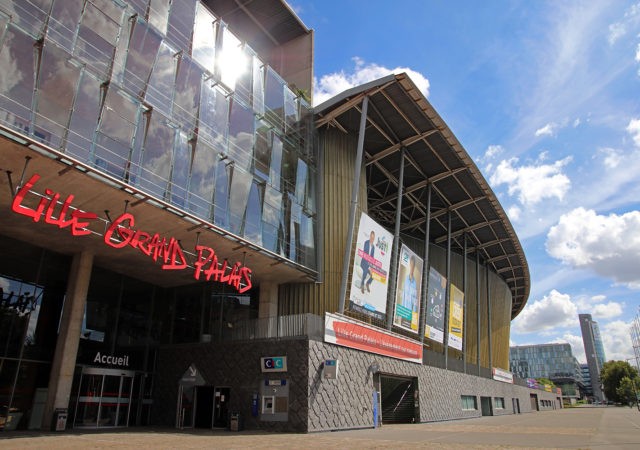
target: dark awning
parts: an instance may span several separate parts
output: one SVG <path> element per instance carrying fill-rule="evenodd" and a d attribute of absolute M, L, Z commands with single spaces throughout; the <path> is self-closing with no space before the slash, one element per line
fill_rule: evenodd
<path fill-rule="evenodd" d="M 510 288 L 513 298 L 511 317 L 515 319 L 526 303 L 530 289 L 530 277 L 525 255 L 511 223 L 495 195 L 471 158 L 448 127 L 408 76 L 404 73 L 385 77 L 349 90 L 315 107 L 316 128 L 335 127 L 348 133 L 358 135 L 361 103 L 365 95 L 370 96 L 364 145 L 364 159 L 367 181 L 369 215 L 391 231 L 395 228 L 396 206 L 401 150 L 404 146 L 406 157 L 401 218 L 401 233 L 424 238 L 427 200 L 427 185 L 431 184 L 432 191 L 430 241 L 438 244 L 447 243 L 447 212 L 452 212 L 452 247 L 463 251 L 463 234 L 468 236 L 467 253 L 479 252 L 482 261 L 493 269 Z"/>

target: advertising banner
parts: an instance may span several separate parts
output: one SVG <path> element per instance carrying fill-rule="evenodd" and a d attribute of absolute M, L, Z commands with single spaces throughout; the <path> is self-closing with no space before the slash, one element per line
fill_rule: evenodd
<path fill-rule="evenodd" d="M 458 350 L 462 350 L 463 338 L 464 303 L 464 293 L 454 285 L 450 284 L 451 290 L 449 310 L 449 323 L 448 346 Z"/>
<path fill-rule="evenodd" d="M 425 337 L 439 343 L 443 343 L 444 331 L 445 298 L 446 296 L 446 278 L 437 271 L 432 266 L 429 271 L 429 279 L 427 297 L 427 305 L 425 331 Z"/>
<path fill-rule="evenodd" d="M 413 332 L 418 332 L 418 325 L 420 313 L 420 297 L 422 281 L 422 276 L 423 260 L 403 244 L 401 248 L 398 270 L 396 294 L 394 313 L 394 325 Z"/>
<path fill-rule="evenodd" d="M 361 216 L 358 229 L 356 250 L 353 267 L 352 281 L 349 302 L 349 309 L 369 315 L 384 322 L 386 315 L 388 280 L 388 275 L 392 251 L 393 236 L 363 212 Z"/>
<path fill-rule="evenodd" d="M 492 368 L 492 372 L 493 378 L 494 380 L 514 384 L 513 373 L 499 368 Z"/>
<path fill-rule="evenodd" d="M 381 329 L 375 328 L 342 316 L 325 313 L 325 333 L 324 338 L 325 342 L 352 348 L 368 352 L 391 357 L 411 362 L 422 363 L 423 348 L 421 343 L 402 336 L 393 334 Z"/>

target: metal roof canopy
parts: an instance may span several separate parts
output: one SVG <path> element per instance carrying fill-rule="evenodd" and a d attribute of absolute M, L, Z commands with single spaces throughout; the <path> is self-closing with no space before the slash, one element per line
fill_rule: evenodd
<path fill-rule="evenodd" d="M 530 290 L 530 277 L 527 261 L 518 238 L 500 203 L 475 164 L 455 136 L 406 73 L 388 76 L 346 91 L 314 108 L 317 128 L 335 127 L 347 133 L 358 135 L 361 103 L 365 96 L 370 96 L 364 144 L 364 164 L 367 180 L 369 214 L 390 230 L 394 230 L 401 148 L 405 147 L 405 165 L 401 221 L 401 233 L 424 238 L 428 183 L 432 186 L 430 242 L 438 244 L 445 243 L 447 238 L 447 211 L 452 213 L 452 249 L 464 250 L 463 235 L 468 235 L 467 253 L 479 252 L 481 259 L 497 273 L 509 287 L 513 297 L 511 317 L 515 319 L 526 303 Z"/>

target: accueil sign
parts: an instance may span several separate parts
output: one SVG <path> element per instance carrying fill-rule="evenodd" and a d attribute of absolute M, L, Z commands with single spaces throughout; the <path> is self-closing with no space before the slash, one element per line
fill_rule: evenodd
<path fill-rule="evenodd" d="M 95 364 L 110 365 L 122 367 L 129 367 L 129 355 L 120 356 L 116 356 L 103 354 L 101 352 L 97 352 L 93 360 L 94 365 Z"/>
<path fill-rule="evenodd" d="M 70 194 L 61 202 L 62 194 L 46 188 L 43 195 L 33 194 L 37 202 L 36 206 L 26 206 L 27 203 L 34 204 L 27 198 L 41 176 L 35 173 L 19 190 L 12 202 L 12 212 L 31 218 L 35 223 L 41 220 L 45 223 L 56 226 L 61 229 L 69 228 L 73 236 L 81 236 L 93 234 L 88 228 L 99 216 L 92 212 L 82 211 L 71 206 L 75 195 Z M 135 218 L 133 214 L 125 212 L 112 221 L 102 237 L 105 245 L 116 249 L 131 247 L 151 258 L 155 262 L 162 261 L 162 270 L 182 270 L 189 267 L 186 256 L 177 239 L 162 237 L 158 233 L 152 234 L 135 227 Z M 194 278 L 198 280 L 215 281 L 233 286 L 240 294 L 252 288 L 251 269 L 238 262 L 231 264 L 225 259 L 221 262 L 213 249 L 207 246 L 195 245 L 195 260 L 192 265 L 194 269 Z"/>

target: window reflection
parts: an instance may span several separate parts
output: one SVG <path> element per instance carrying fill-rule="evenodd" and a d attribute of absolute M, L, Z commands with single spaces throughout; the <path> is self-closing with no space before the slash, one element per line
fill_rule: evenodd
<path fill-rule="evenodd" d="M 270 186 L 266 186 L 264 190 L 264 199 L 262 213 L 262 238 L 263 246 L 269 250 L 280 253 L 280 247 L 279 242 L 281 238 L 280 234 L 282 227 L 282 194 L 277 190 Z"/>
<path fill-rule="evenodd" d="M 0 101 L 1 119 L 11 126 L 16 126 L 24 131 L 28 131 L 28 123 L 30 119 L 33 90 L 34 53 L 33 48 L 34 42 L 32 38 L 9 24 L 5 33 L 0 52 L 0 67 L 2 67 L 2 75 L 0 79 Z"/>
<path fill-rule="evenodd" d="M 229 222 L 228 213 L 229 197 L 229 174 L 231 170 L 232 164 L 224 155 L 218 163 L 216 169 L 216 177 L 214 199 L 214 222 L 215 224 L 224 228 L 228 228 Z"/>
<path fill-rule="evenodd" d="M 289 133 L 296 130 L 296 125 L 298 124 L 299 120 L 296 95 L 286 86 L 284 89 L 284 105 L 285 125 L 285 129 L 287 133 Z"/>
<path fill-rule="evenodd" d="M 163 42 L 160 46 L 156 62 L 153 68 L 145 100 L 153 106 L 160 108 L 162 111 L 171 112 L 172 100 L 175 78 L 175 72 L 177 65 L 176 51 Z"/>
<path fill-rule="evenodd" d="M 202 84 L 202 93 L 200 105 L 199 136 L 205 139 L 221 152 L 226 152 L 227 138 L 229 118 L 229 100 L 223 91 L 218 86 L 213 86 L 209 80 L 204 80 Z"/>
<path fill-rule="evenodd" d="M 69 128 L 66 152 L 72 156 L 86 162 L 90 160 L 90 154 L 92 146 L 92 140 L 98 121 L 100 111 L 101 99 L 101 86 L 99 81 L 86 71 L 83 71 L 78 87 Z"/>
<path fill-rule="evenodd" d="M 171 125 L 166 117 L 158 112 L 154 112 L 151 114 L 145 114 L 149 122 L 147 127 L 148 131 L 144 143 L 140 165 L 140 173 L 137 185 L 145 191 L 161 199 L 165 199 L 167 194 L 172 158 L 173 148 L 175 139 L 176 127 Z"/>
<path fill-rule="evenodd" d="M 176 80 L 173 115 L 175 119 L 188 129 L 195 129 L 199 101 L 200 99 L 200 90 L 202 75 L 202 70 L 186 55 L 182 55 L 179 61 Z"/>
<path fill-rule="evenodd" d="M 247 203 L 245 218 L 244 237 L 258 245 L 262 245 L 262 232 L 261 230 L 262 220 L 263 186 L 254 181 L 251 186 Z"/>
<path fill-rule="evenodd" d="M 46 42 L 44 46 L 38 82 L 37 103 L 35 121 L 36 126 L 46 131 L 50 138 L 47 143 L 54 147 L 59 147 L 66 132 L 80 73 L 80 68 L 70 62 L 65 51 L 50 43 Z"/>
<path fill-rule="evenodd" d="M 270 66 L 267 70 L 265 88 L 265 99 L 266 117 L 275 125 L 281 129 L 283 124 L 284 102 L 284 82 Z"/>
<path fill-rule="evenodd" d="M 75 34 L 82 12 L 82 8 L 78 7 L 78 2 L 75 0 L 55 0 L 52 9 L 48 24 L 48 31 L 47 29 L 48 38 L 64 48 L 69 52 L 72 52 Z"/>
<path fill-rule="evenodd" d="M 159 49 L 162 39 L 159 34 L 143 22 L 137 21 L 134 25 L 132 36 L 130 42 L 125 68 L 124 87 L 142 98 L 146 90 L 146 86 L 150 76 L 152 67 Z"/>
<path fill-rule="evenodd" d="M 234 166 L 232 173 L 231 184 L 229 195 L 229 231 L 238 235 L 243 235 L 243 226 L 249 193 L 252 183 L 252 176 L 248 173 Z"/>
<path fill-rule="evenodd" d="M 167 39 L 179 48 L 189 51 L 191 42 L 197 0 L 183 0 L 179 2 L 172 1 L 168 20 L 167 35 Z"/>
<path fill-rule="evenodd" d="M 195 142 L 186 132 L 180 132 L 177 141 L 173 157 L 173 166 L 171 170 L 171 193 L 170 202 L 182 208 L 186 207 L 187 192 L 189 169 L 191 165 L 192 155 L 194 153 L 193 149 Z"/>
<path fill-rule="evenodd" d="M 252 98 L 253 104 L 253 109 L 256 114 L 260 116 L 264 115 L 265 111 L 264 76 L 264 65 L 257 56 L 253 56 L 252 65 L 253 74 L 252 78 L 253 86 Z"/>
<path fill-rule="evenodd" d="M 195 24 L 193 34 L 192 57 L 208 71 L 213 74 L 215 62 L 216 37 L 218 25 L 215 17 L 202 3 L 198 2 L 196 9 Z"/>
<path fill-rule="evenodd" d="M 218 72 L 222 83 L 232 91 L 236 89 L 236 83 L 242 76 L 246 76 L 249 70 L 249 61 L 244 52 L 242 46 L 241 41 L 225 27 L 222 34 L 222 47 L 220 53 L 217 57 Z"/>
<path fill-rule="evenodd" d="M 267 181 L 269 177 L 269 168 L 273 135 L 271 128 L 264 121 L 259 121 L 255 136 L 254 165 L 254 174 L 259 177 Z"/>
<path fill-rule="evenodd" d="M 253 145 L 255 122 L 254 116 L 251 110 L 239 102 L 235 101 L 231 104 L 231 111 L 229 123 L 229 148 L 228 152 L 229 158 L 235 162 L 236 166 L 246 170 L 250 167 L 253 149 Z"/>
<path fill-rule="evenodd" d="M 188 209 L 200 217 L 211 220 L 212 210 L 213 195 L 215 183 L 215 170 L 218 159 L 212 146 L 200 139 L 196 145 L 190 183 L 190 190 Z"/>
<path fill-rule="evenodd" d="M 159 30 L 163 34 L 167 34 L 167 25 L 170 1 L 172 0 L 151 0 L 149 5 L 148 22 Z"/>

